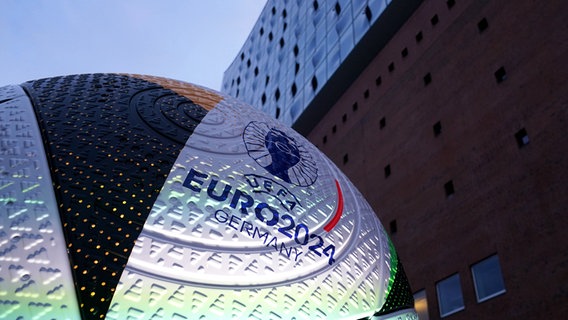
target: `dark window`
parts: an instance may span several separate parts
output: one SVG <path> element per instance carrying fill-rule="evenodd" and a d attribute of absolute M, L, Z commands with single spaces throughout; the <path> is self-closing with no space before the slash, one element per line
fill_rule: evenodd
<path fill-rule="evenodd" d="M 385 117 L 384 117 L 380 119 L 380 129 L 384 128 L 386 125 L 386 121 Z"/>
<path fill-rule="evenodd" d="M 516 134 L 515 132 L 515 138 L 519 147 L 520 148 L 528 144 L 529 143 L 529 139 L 528 134 L 525 128 L 521 128 Z"/>
<path fill-rule="evenodd" d="M 278 101 L 280 97 L 280 92 L 278 87 L 275 92 L 275 97 L 276 101 Z"/>
<path fill-rule="evenodd" d="M 268 36 L 269 40 L 272 41 L 273 37 L 273 35 L 271 31 Z"/>
<path fill-rule="evenodd" d="M 261 102 L 263 106 L 264 105 L 266 101 L 266 97 L 265 93 L 263 93 L 261 98 Z"/>
<path fill-rule="evenodd" d="M 335 124 L 332 128 L 332 133 L 336 133 L 337 129 L 337 127 Z"/>
<path fill-rule="evenodd" d="M 297 75 L 300 69 L 300 65 L 299 63 L 295 63 L 295 75 Z"/>
<path fill-rule="evenodd" d="M 424 76 L 423 81 L 424 79 L 424 85 L 426 86 L 431 83 L 432 79 L 431 75 L 432 74 L 428 73 Z"/>
<path fill-rule="evenodd" d="M 339 15 L 341 11 L 341 7 L 339 3 L 337 2 L 336 1 L 335 7 L 336 8 L 334 8 L 337 15 Z"/>
<path fill-rule="evenodd" d="M 436 122 L 433 126 L 433 130 L 435 138 L 436 137 L 440 135 L 441 133 L 442 128 L 441 126 L 441 122 L 440 121 Z"/>
<path fill-rule="evenodd" d="M 388 71 L 390 72 L 394 71 L 394 62 L 391 62 L 388 66 Z"/>
<path fill-rule="evenodd" d="M 347 163 L 349 159 L 348 158 L 348 154 L 345 154 L 343 157 L 343 164 L 346 164 Z"/>
<path fill-rule="evenodd" d="M 293 83 L 291 87 L 291 90 L 292 96 L 295 96 L 297 92 L 297 88 L 295 83 Z"/>
<path fill-rule="evenodd" d="M 405 48 L 401 51 L 401 56 L 404 58 L 408 56 L 408 50 L 409 49 Z"/>
<path fill-rule="evenodd" d="M 415 37 L 417 43 L 421 42 L 423 38 L 423 34 L 421 31 L 417 33 Z"/>
<path fill-rule="evenodd" d="M 295 45 L 293 49 L 293 52 L 295 56 L 298 56 L 299 52 L 299 49 L 297 45 Z"/>
<path fill-rule="evenodd" d="M 274 7 L 272 7 L 272 14 L 275 15 L 276 13 L 276 8 Z"/>
<path fill-rule="evenodd" d="M 285 8 L 282 12 L 282 17 L 285 18 L 287 17 L 287 12 Z"/>
<path fill-rule="evenodd" d="M 249 58 L 247 61 L 247 67 L 250 67 L 251 65 L 251 61 Z"/>
<path fill-rule="evenodd" d="M 282 36 L 279 42 L 281 48 L 283 48 L 283 47 L 285 43 L 284 38 L 283 40 Z"/>
<path fill-rule="evenodd" d="M 450 9 L 455 5 L 455 0 L 448 0 L 447 2 L 447 6 L 449 10 Z"/>
<path fill-rule="evenodd" d="M 378 76 L 375 81 L 376 86 L 377 86 L 381 85 L 382 81 L 382 80 L 381 76 Z"/>
<path fill-rule="evenodd" d="M 478 22 L 477 26 L 480 33 L 484 31 L 488 28 L 488 22 L 486 18 L 484 18 Z"/>
<path fill-rule="evenodd" d="M 270 78 L 267 74 L 265 82 L 265 87 L 269 82 Z"/>
<path fill-rule="evenodd" d="M 368 89 L 367 90 L 366 89 L 364 93 L 364 97 L 366 100 L 369 96 L 369 94 L 370 94 Z"/>
<path fill-rule="evenodd" d="M 287 27 L 287 23 L 285 22 L 284 21 L 283 27 L 283 31 L 286 31 Z"/>
<path fill-rule="evenodd" d="M 318 10 L 319 6 L 318 1 L 314 1 L 313 4 L 313 6 L 314 10 Z"/>
<path fill-rule="evenodd" d="M 276 107 L 276 111 L 275 118 L 278 119 L 280 115 L 281 109 L 278 107 Z"/>
<path fill-rule="evenodd" d="M 327 140 L 327 136 L 324 136 L 323 139 L 323 144 L 326 144 Z"/>
<path fill-rule="evenodd" d="M 451 180 L 444 184 L 444 188 L 446 196 L 449 197 L 455 193 L 453 182 L 452 180 Z"/>
<path fill-rule="evenodd" d="M 347 120 L 347 114 L 344 114 L 342 117 L 342 121 L 344 124 Z"/>
<path fill-rule="evenodd" d="M 243 54 L 242 52 L 240 57 L 242 62 L 244 59 L 244 53 Z"/>
<path fill-rule="evenodd" d="M 264 29 L 261 27 L 259 32 L 261 36 L 264 34 Z"/>
<path fill-rule="evenodd" d="M 396 220 L 391 220 L 389 224 L 390 228 L 390 232 L 391 234 L 395 234 L 397 231 L 397 224 Z"/>
<path fill-rule="evenodd" d="M 392 166 L 388 165 L 384 167 L 384 172 L 385 178 L 388 178 L 391 174 L 391 167 Z"/>
<path fill-rule="evenodd" d="M 369 7 L 370 6 L 366 6 L 365 10 L 365 14 L 368 21 L 370 22 L 372 18 L 372 13 Z"/>
<path fill-rule="evenodd" d="M 434 15 L 431 19 L 430 21 L 433 27 L 434 26 L 439 22 L 439 20 L 438 15 Z"/>
<path fill-rule="evenodd" d="M 258 67 L 255 67 L 254 71 L 254 75 L 257 76 L 258 76 L 259 71 Z"/>
<path fill-rule="evenodd" d="M 237 79 L 237 85 L 239 85 L 241 81 L 240 75 Z"/>
<path fill-rule="evenodd" d="M 352 110 L 355 111 L 357 111 L 358 107 L 358 103 L 356 101 L 352 106 Z"/>
<path fill-rule="evenodd" d="M 311 83 L 312 89 L 315 91 L 316 90 L 318 86 L 318 82 L 316 76 L 313 76 L 312 81 L 311 79 Z"/>
<path fill-rule="evenodd" d="M 496 79 L 497 83 L 500 83 L 506 80 L 507 77 L 506 72 L 504 67 L 500 67 L 494 74 L 494 75 Z"/>

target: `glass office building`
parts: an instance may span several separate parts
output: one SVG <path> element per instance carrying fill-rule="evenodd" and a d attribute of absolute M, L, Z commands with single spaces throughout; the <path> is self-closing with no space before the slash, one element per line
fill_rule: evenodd
<path fill-rule="evenodd" d="M 345 61 L 356 46 L 380 18 L 382 13 L 391 5 L 391 0 L 378 0 L 302 1 L 298 0 L 278 1 L 269 0 L 239 54 L 225 72 L 221 90 L 256 107 L 289 125 L 293 124 L 314 99 L 328 80 Z"/>

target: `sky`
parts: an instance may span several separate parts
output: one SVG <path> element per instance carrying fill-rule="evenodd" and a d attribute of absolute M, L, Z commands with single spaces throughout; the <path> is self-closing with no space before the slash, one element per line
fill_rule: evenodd
<path fill-rule="evenodd" d="M 238 54 L 265 5 L 266 0 L 0 0 L 0 87 L 11 84 L 17 84 L 30 80 L 69 74 L 108 72 L 145 74 L 165 77 L 193 83 L 217 90 L 221 88 L 223 73 Z"/>

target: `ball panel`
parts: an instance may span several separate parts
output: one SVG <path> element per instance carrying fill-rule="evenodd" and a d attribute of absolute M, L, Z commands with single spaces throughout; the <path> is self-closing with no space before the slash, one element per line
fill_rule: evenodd
<path fill-rule="evenodd" d="M 227 317 L 269 319 L 356 319 L 374 314 L 385 301 L 391 273 L 391 253 L 388 240 L 370 207 L 342 173 L 312 145 L 299 135 L 267 116 L 235 100 L 226 98 L 201 121 L 181 152 L 146 222 L 120 281 L 109 311 L 110 319 L 121 319 L 136 315 L 150 319 L 159 308 L 163 318 L 174 318 L 179 309 L 187 310 L 191 318 Z M 315 167 L 309 186 L 274 174 L 270 162 L 282 160 L 273 158 L 260 163 L 250 152 L 250 143 L 262 145 L 272 131 L 278 131 L 287 138 L 277 142 L 284 151 L 296 149 L 308 154 Z M 335 228 L 324 229 L 334 217 L 339 198 L 336 180 L 341 187 L 346 206 Z M 269 205 L 282 219 L 272 224 L 267 221 L 277 219 L 266 211 L 254 209 Z M 243 213 L 241 199 L 233 200 L 236 194 L 251 196 Z M 259 128 L 260 135 L 244 134 L 250 127 Z M 281 230 L 291 224 L 300 227 L 289 229 L 289 237 Z M 260 221 L 257 213 L 267 217 Z M 269 156 L 273 150 L 264 150 Z"/>
<path fill-rule="evenodd" d="M 79 309 L 57 205 L 51 182 L 49 166 L 43 148 L 42 140 L 31 103 L 20 86 L 0 87 L 0 178 L 0 319 L 30 319 L 34 318 L 59 319 L 79 319 Z"/>
<path fill-rule="evenodd" d="M 105 74 L 71 76 L 33 81 L 23 84 L 32 99 L 37 113 L 52 171 L 54 184 L 77 285 L 83 316 L 89 318 L 106 312 L 124 266 L 161 187 L 181 148 L 206 111 L 187 99 L 154 83 L 126 76 Z"/>

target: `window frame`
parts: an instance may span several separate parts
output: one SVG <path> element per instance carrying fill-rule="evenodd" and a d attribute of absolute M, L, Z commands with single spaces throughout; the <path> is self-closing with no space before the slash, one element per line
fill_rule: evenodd
<path fill-rule="evenodd" d="M 506 293 L 506 289 L 500 262 L 497 253 L 487 257 L 470 266 L 470 269 L 474 286 L 476 297 L 477 302 L 480 303 L 489 300 Z M 488 262 L 496 258 L 496 266 L 498 269 L 498 274 L 500 278 L 502 285 L 502 289 L 496 291 L 483 297 L 480 297 L 480 293 L 478 288 L 478 284 L 479 274 L 477 277 L 476 274 L 475 267 Z"/>
<path fill-rule="evenodd" d="M 441 318 L 443 318 L 451 315 L 461 311 L 465 309 L 465 304 L 463 295 L 463 291 L 461 283 L 461 278 L 458 272 L 451 275 L 441 280 L 436 283 L 436 292 L 438 301 L 439 313 Z M 459 290 L 461 295 L 461 306 L 448 311 L 442 309 L 442 303 L 440 285 L 441 284 L 455 277 L 457 277 L 457 282 L 459 286 Z"/>

